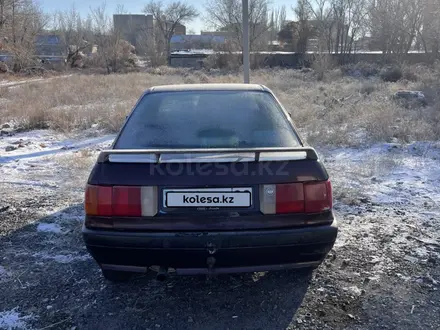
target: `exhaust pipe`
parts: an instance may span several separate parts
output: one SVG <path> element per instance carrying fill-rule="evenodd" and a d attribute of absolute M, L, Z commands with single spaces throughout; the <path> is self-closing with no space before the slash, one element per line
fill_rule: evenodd
<path fill-rule="evenodd" d="M 168 267 L 160 266 L 156 279 L 161 282 L 166 280 L 168 276 Z"/>

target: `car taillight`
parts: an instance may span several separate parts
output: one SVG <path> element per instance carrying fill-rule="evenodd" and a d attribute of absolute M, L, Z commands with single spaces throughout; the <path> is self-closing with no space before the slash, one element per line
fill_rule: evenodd
<path fill-rule="evenodd" d="M 142 216 L 141 193 L 141 187 L 127 187 L 119 186 L 117 187 L 113 187 L 113 194 L 112 203 L 113 209 L 112 216 Z"/>
<path fill-rule="evenodd" d="M 92 216 L 114 216 L 129 217 L 152 216 L 156 215 L 157 211 L 157 187 L 142 187 L 120 186 L 103 186 L 87 185 L 85 196 L 85 210 L 87 215 Z"/>
<path fill-rule="evenodd" d="M 303 213 L 305 208 L 304 201 L 304 191 L 302 183 L 295 183 L 291 184 L 280 184 L 276 185 L 276 214 L 291 213 Z"/>
<path fill-rule="evenodd" d="M 318 213 L 326 211 L 331 210 L 333 205 L 332 194 L 332 187 L 330 181 L 325 181 L 327 182 L 311 183 L 304 184 L 305 204 L 305 213 Z"/>
<path fill-rule="evenodd" d="M 85 200 L 85 211 L 87 215 L 91 215 L 110 216 L 112 215 L 112 187 L 94 186 L 88 185 L 86 189 Z"/>
<path fill-rule="evenodd" d="M 267 214 L 309 213 L 321 213 L 332 209 L 332 190 L 330 181 L 323 182 L 299 183 L 268 185 L 260 186 L 260 209 L 262 213 Z"/>

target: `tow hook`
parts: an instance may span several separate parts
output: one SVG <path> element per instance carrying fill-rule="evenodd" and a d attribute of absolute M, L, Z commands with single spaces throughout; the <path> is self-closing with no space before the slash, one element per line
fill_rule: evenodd
<path fill-rule="evenodd" d="M 208 257 L 207 260 L 207 264 L 209 269 L 212 269 L 214 266 L 216 262 L 216 259 L 213 257 Z"/>
<path fill-rule="evenodd" d="M 168 276 L 168 267 L 160 266 L 156 279 L 161 282 L 166 280 Z"/>

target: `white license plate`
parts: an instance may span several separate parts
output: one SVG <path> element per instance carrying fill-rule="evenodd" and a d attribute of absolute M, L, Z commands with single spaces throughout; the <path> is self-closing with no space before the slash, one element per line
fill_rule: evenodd
<path fill-rule="evenodd" d="M 249 208 L 252 204 L 251 189 L 243 191 L 220 191 L 200 190 L 198 191 L 194 190 L 164 191 L 164 206 L 169 208 L 172 207 L 215 207 L 226 208 L 224 207 L 233 208 Z"/>

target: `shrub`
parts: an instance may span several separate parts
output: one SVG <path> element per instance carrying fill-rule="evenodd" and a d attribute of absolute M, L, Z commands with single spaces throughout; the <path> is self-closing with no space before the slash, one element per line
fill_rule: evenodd
<path fill-rule="evenodd" d="M 242 60 L 241 62 L 240 56 L 234 54 L 226 53 L 216 53 L 208 56 L 203 62 L 203 67 L 207 69 L 218 69 L 237 70 L 242 64 Z"/>
<path fill-rule="evenodd" d="M 369 77 L 376 76 L 379 74 L 380 70 L 376 64 L 363 62 L 359 62 L 359 63 L 350 64 L 342 66 L 341 68 L 341 72 L 345 75 L 355 77 L 363 77 L 367 78 Z"/>
<path fill-rule="evenodd" d="M 380 72 L 380 76 L 383 81 L 390 82 L 396 82 L 403 78 L 403 73 L 401 68 L 397 66 L 389 66 L 391 67 L 386 67 L 381 70 Z"/>
<path fill-rule="evenodd" d="M 418 77 L 417 74 L 410 69 L 408 68 L 403 71 L 403 79 L 413 82 L 414 82 L 418 81 Z"/>
<path fill-rule="evenodd" d="M 101 38 L 101 45 L 98 49 L 98 51 L 90 56 L 86 56 L 83 54 L 78 53 L 73 59 L 72 67 L 105 68 L 108 73 L 127 72 L 127 69 L 136 67 L 140 61 L 135 54 L 135 47 L 125 40 L 113 40 L 115 36 L 110 36 L 107 38 Z M 77 63 L 80 65 L 73 65 Z"/>
<path fill-rule="evenodd" d="M 312 68 L 314 69 L 318 81 L 322 81 L 324 78 L 326 72 L 330 70 L 334 67 L 334 64 L 332 60 L 330 55 L 326 54 L 324 54 L 318 53 L 320 54 L 316 54 L 314 60 L 312 64 Z"/>
<path fill-rule="evenodd" d="M 362 83 L 360 87 L 359 92 L 362 94 L 370 95 L 372 93 L 376 90 L 376 85 L 374 83 L 370 82 L 364 82 L 366 83 Z"/>
<path fill-rule="evenodd" d="M 203 72 L 201 71 L 195 71 L 193 74 L 196 79 L 198 79 L 198 82 L 201 83 L 209 83 L 210 81 L 209 77 Z"/>
<path fill-rule="evenodd" d="M 8 66 L 5 62 L 1 62 L 0 60 L 0 73 L 10 73 L 8 72 L 10 71 Z"/>

